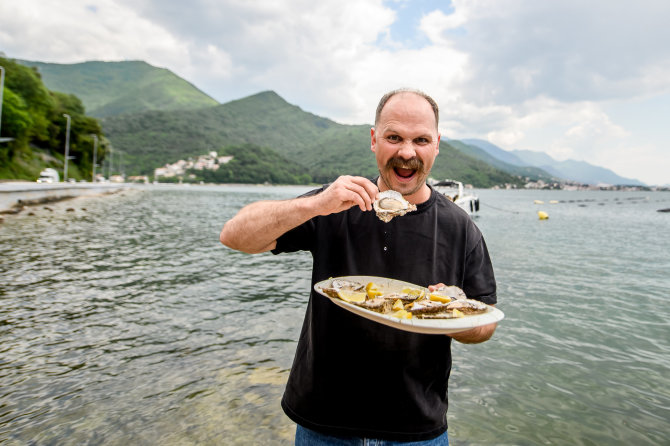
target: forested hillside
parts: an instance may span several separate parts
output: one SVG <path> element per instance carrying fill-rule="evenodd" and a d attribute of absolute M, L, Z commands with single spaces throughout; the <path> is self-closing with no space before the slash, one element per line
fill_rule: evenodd
<path fill-rule="evenodd" d="M 4 140 L 0 144 L 0 179 L 18 179 L 35 180 L 44 167 L 54 167 L 62 173 L 64 165 L 64 156 L 66 129 L 65 113 L 71 117 L 69 150 L 68 176 L 77 179 L 90 179 L 92 167 L 93 135 L 98 136 L 98 162 L 103 161 L 107 148 L 107 141 L 103 138 L 100 123 L 94 118 L 86 116 L 83 104 L 76 96 L 47 89 L 36 71 L 7 58 L 0 57 L 0 64 L 5 71 L 0 137 Z"/>
<path fill-rule="evenodd" d="M 181 158 L 193 157 L 231 145 L 249 144 L 270 149 L 291 162 L 305 167 L 305 172 L 316 182 L 329 182 L 343 173 L 373 177 L 377 172 L 374 156 L 370 150 L 370 125 L 343 125 L 304 111 L 288 103 L 274 92 L 269 91 L 207 109 L 176 112 L 159 111 L 105 118 L 103 128 L 115 147 L 123 151 L 126 157 L 129 173 L 138 174 L 150 174 L 154 168 Z M 457 150 L 445 142 L 441 144 L 441 152 L 432 171 L 435 178 L 455 178 L 482 188 L 504 183 L 520 184 L 521 180 Z"/>
<path fill-rule="evenodd" d="M 377 176 L 377 166 L 370 148 L 370 125 L 343 125 L 305 111 L 287 102 L 272 90 L 220 105 L 192 85 L 167 70 L 157 68 L 143 62 L 89 62 L 68 65 L 21 61 L 23 65 L 3 59 L 7 69 L 4 128 L 2 136 L 13 136 L 15 140 L 0 147 L 3 166 L 2 177 L 34 179 L 41 168 L 49 165 L 62 171 L 65 133 L 65 112 L 72 116 L 70 177 L 86 178 L 91 168 L 92 134 L 100 135 L 100 159 L 114 147 L 114 166 L 128 175 L 153 175 L 154 169 L 181 159 L 195 158 L 213 151 L 236 157 L 219 172 L 195 172 L 197 180 L 217 182 L 328 182 L 343 174 Z M 510 172 L 508 166 L 492 164 L 468 151 L 473 148 L 455 141 L 443 141 L 431 175 L 437 179 L 453 178 L 482 188 L 506 183 L 523 184 L 521 170 Z M 101 124 L 107 139 L 102 137 L 100 126 L 96 120 L 85 115 L 85 109 L 101 117 Z M 45 85 L 68 93 L 51 92 Z"/>
<path fill-rule="evenodd" d="M 143 61 L 132 61 L 112 62 L 92 61 L 75 64 L 58 64 L 28 61 L 19 61 L 27 66 L 36 67 L 47 87 L 53 90 L 74 94 L 82 100 L 89 114 L 96 117 L 101 117 L 152 110 L 176 110 L 195 109 L 217 105 L 218 102 L 167 69 L 155 67 Z"/>

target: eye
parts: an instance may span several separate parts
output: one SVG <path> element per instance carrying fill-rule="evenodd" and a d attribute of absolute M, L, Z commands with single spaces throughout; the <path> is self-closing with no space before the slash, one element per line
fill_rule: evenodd
<path fill-rule="evenodd" d="M 419 145 L 426 145 L 430 143 L 430 140 L 427 138 L 423 137 L 419 137 L 414 140 L 415 143 Z"/>
<path fill-rule="evenodd" d="M 396 143 L 401 141 L 402 140 L 400 136 L 398 135 L 390 135 L 386 137 L 386 138 L 389 142 Z"/>

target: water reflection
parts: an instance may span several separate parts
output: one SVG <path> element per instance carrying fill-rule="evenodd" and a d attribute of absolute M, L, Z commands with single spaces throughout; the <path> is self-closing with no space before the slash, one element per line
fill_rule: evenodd
<path fill-rule="evenodd" d="M 34 215 L 21 214 L 0 225 L 1 272 L 0 295 L 0 441 L 9 444 L 291 444 L 294 427 L 279 406 L 305 309 L 311 263 L 309 254 L 248 255 L 231 251 L 217 243 L 221 225 L 243 205 L 261 198 L 290 198 L 305 188 L 238 187 L 148 188 L 100 198 L 79 199 L 34 209 Z M 648 202 L 624 200 L 615 206 L 612 194 L 577 195 L 587 207 L 579 207 L 570 193 L 479 191 L 481 200 L 503 210 L 483 208 L 477 222 L 487 238 L 499 283 L 500 308 L 507 314 L 493 340 L 478 346 L 454 346 L 454 368 L 450 382 L 450 443 L 455 444 L 662 444 L 669 429 L 670 391 L 667 292 L 670 287 L 668 249 L 657 236 L 670 230 L 669 215 L 655 212 L 664 196 L 656 194 Z M 550 209 L 550 220 L 538 222 L 533 199 L 564 201 Z"/>

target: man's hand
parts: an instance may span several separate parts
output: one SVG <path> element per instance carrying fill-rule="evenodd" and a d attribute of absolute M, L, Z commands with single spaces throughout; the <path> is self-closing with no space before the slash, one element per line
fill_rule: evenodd
<path fill-rule="evenodd" d="M 458 332 L 449 334 L 451 338 L 462 343 L 472 344 L 484 342 L 491 338 L 494 333 L 498 323 L 489 324 Z M 428 286 L 430 293 L 438 289 L 447 286 L 441 282 L 437 284 Z"/>
<path fill-rule="evenodd" d="M 372 204 L 379 192 L 377 186 L 369 180 L 363 177 L 347 176 L 340 176 L 336 181 L 331 184 L 325 191 L 312 197 L 318 215 L 326 215 L 341 212 L 357 205 L 363 211 L 368 211 L 372 210 Z"/>

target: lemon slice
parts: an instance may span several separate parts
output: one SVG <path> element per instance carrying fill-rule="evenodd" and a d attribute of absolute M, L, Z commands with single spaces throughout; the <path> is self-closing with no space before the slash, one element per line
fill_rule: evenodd
<path fill-rule="evenodd" d="M 428 298 L 432 301 L 444 303 L 448 303 L 452 301 L 452 299 L 448 296 L 443 295 L 439 294 L 431 293 Z"/>
<path fill-rule="evenodd" d="M 412 313 L 405 310 L 399 310 L 389 315 L 400 319 L 411 319 L 412 317 Z"/>
<path fill-rule="evenodd" d="M 365 302 L 367 296 L 366 292 L 361 291 L 343 290 L 338 291 L 338 297 L 347 302 L 356 303 L 361 303 Z"/>
<path fill-rule="evenodd" d="M 404 310 L 404 306 L 402 301 L 399 299 L 397 299 L 394 303 L 392 309 L 393 310 L 395 311 Z"/>
<path fill-rule="evenodd" d="M 379 296 L 383 295 L 383 293 L 379 286 L 373 282 L 369 282 L 366 287 L 366 291 L 368 298 L 372 299 Z"/>
<path fill-rule="evenodd" d="M 421 297 L 424 295 L 424 291 L 420 289 L 416 289 L 408 287 L 404 287 L 401 292 L 404 294 L 407 294 L 411 296 L 416 296 Z"/>

